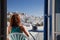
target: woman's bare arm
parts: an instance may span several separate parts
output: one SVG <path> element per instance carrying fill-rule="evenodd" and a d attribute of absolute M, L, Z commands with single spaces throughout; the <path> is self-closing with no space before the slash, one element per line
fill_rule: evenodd
<path fill-rule="evenodd" d="M 25 28 L 24 29 L 23 25 L 19 25 L 21 26 L 21 30 L 29 37 L 29 35 Z"/>
<path fill-rule="evenodd" d="M 23 28 L 24 33 L 29 37 L 29 35 L 27 31 L 26 32 L 25 28 Z"/>
<path fill-rule="evenodd" d="M 9 25 L 7 28 L 7 40 L 9 40 L 8 35 L 10 33 L 11 27 Z"/>
<path fill-rule="evenodd" d="M 9 34 L 11 30 L 11 26 L 8 26 L 7 29 L 7 36 Z"/>

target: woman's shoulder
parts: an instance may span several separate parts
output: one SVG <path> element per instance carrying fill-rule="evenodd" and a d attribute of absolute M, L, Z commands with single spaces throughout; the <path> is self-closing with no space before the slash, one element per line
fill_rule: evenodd
<path fill-rule="evenodd" d="M 22 25 L 24 24 L 19 24 L 20 27 L 24 26 Z"/>
<path fill-rule="evenodd" d="M 22 30 L 24 28 L 23 25 L 23 24 L 21 24 L 19 25 Z"/>

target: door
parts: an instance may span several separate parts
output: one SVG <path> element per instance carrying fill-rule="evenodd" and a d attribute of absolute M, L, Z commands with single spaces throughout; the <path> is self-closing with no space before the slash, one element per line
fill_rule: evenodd
<path fill-rule="evenodd" d="M 44 16 L 43 14 L 44 18 L 44 24 L 43 31 L 37 31 L 36 29 L 35 32 L 41 32 L 42 33 L 43 32 L 42 37 L 43 37 L 42 40 L 48 40 L 47 37 L 48 30 L 47 32 L 48 26 L 47 27 L 48 23 L 48 0 L 44 0 L 44 4 L 45 2 L 44 7 Z M 5 28 L 5 29 L 3 29 L 4 31 L 5 30 L 4 32 L 6 32 L 6 29 L 6 25 L 5 27 L 6 23 L 6 19 L 2 19 L 4 23 L 4 27 L 2 28 Z M 2 17 L 6 18 L 5 14 L 6 15 L 8 14 L 4 13 L 0 15 L 2 15 L 4 16 Z M 5 36 L 4 34 L 2 37 Z M 13 6 L 12 3 L 11 5 Z M 1 29 L 1 33 L 2 31 Z M 34 32 L 33 30 L 32 32 Z M 14 1 L 15 1 L 16 0 L 14 0 Z M 9 2 L 10 4 L 10 1 Z M 32 4 L 31 3 L 31 5 L 32 5 Z M 5 6 L 5 5 L 4 4 L 4 6 Z M 7 6 L 8 6 L 8 5 L 7 4 Z M 10 7 L 10 6 L 9 5 L 9 7 Z M 16 7 L 16 6 L 15 5 L 15 7 Z M 13 9 L 14 9 L 14 8 L 13 7 Z M 11 11 L 12 11 L 12 10 L 11 9 Z M 5 11 L 4 10 L 4 12 L 5 12 Z M 5 15 L 3 15 L 3 14 L 4 14 Z M 22 15 L 23 15 L 23 14 L 22 13 Z M 26 20 L 27 20 L 27 19 L 26 18 Z M 40 29 L 39 28 L 39 30 L 40 30 Z M 36 36 L 37 36 L 37 35 L 36 34 Z M 40 37 L 41 37 L 41 36 L 40 35 Z M 33 37 L 33 39 L 34 39 L 34 38 Z M 39 40 L 39 39 L 38 38 L 38 40 Z"/>
<path fill-rule="evenodd" d="M 24 26 L 28 31 L 30 33 L 30 37 L 29 40 L 44 40 L 44 36 L 47 37 L 46 35 L 47 33 L 46 34 L 47 30 L 46 32 L 47 24 L 47 16 L 43 16 L 48 14 L 46 13 L 48 12 L 47 9 L 47 3 L 46 5 L 47 1 L 46 3 L 47 0 L 46 1 L 44 0 L 15 0 L 17 1 L 13 0 L 7 0 L 7 26 L 9 26 L 9 19 L 10 15 L 12 15 L 14 13 L 18 13 L 20 15 L 21 21 Z M 15 6 L 15 4 L 16 4 L 16 5 Z M 46 10 L 45 11 L 45 9 L 46 9 Z M 45 20 L 44 21 L 44 19 L 45 19 Z M 45 27 L 45 28 L 44 29 L 44 27 Z M 45 34 L 44 35 L 44 33 L 45 33 Z M 45 38 L 45 40 L 46 40 L 46 39 Z"/>

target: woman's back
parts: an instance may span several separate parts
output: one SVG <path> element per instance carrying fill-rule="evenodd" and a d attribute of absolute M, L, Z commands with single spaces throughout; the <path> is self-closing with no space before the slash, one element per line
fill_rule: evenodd
<path fill-rule="evenodd" d="M 20 33 L 22 33 L 22 31 L 20 27 L 18 25 L 17 27 L 13 26 L 10 33 L 17 33 L 15 32 Z"/>

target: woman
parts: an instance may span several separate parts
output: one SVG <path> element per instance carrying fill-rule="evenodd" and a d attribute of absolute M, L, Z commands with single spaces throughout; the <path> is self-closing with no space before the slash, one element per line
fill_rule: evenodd
<path fill-rule="evenodd" d="M 7 28 L 7 35 L 11 33 L 18 32 L 19 33 L 23 33 L 24 32 L 29 38 L 29 35 L 21 23 L 20 18 L 21 17 L 17 14 L 13 14 L 10 19 L 10 24 Z"/>

